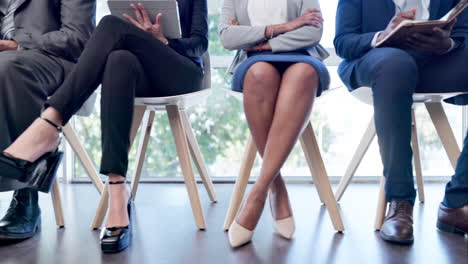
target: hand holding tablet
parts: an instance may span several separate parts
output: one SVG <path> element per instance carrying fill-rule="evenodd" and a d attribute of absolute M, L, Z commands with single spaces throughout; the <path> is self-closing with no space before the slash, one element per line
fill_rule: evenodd
<path fill-rule="evenodd" d="M 156 38 L 167 44 L 167 39 L 177 39 L 182 37 L 179 18 L 178 5 L 175 0 L 144 0 L 140 1 L 128 0 L 108 0 L 108 5 L 112 15 L 118 16 L 128 21 L 139 28 L 152 34 Z"/>
<path fill-rule="evenodd" d="M 166 45 L 168 44 L 168 39 L 165 37 L 161 21 L 162 13 L 157 13 L 154 24 L 151 20 L 146 9 L 143 4 L 140 3 L 136 5 L 131 3 L 130 6 L 133 10 L 136 18 L 136 20 L 126 13 L 122 15 L 127 19 L 134 25 L 143 30 L 146 31 Z"/>

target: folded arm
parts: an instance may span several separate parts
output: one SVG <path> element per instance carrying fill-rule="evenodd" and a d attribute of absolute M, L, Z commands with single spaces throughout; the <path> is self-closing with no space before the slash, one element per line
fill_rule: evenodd
<path fill-rule="evenodd" d="M 268 42 L 273 52 L 284 52 L 297 50 L 307 48 L 318 44 L 322 38 L 323 30 L 323 23 L 320 23 L 319 26 L 315 25 L 305 25 L 299 28 L 285 33 L 277 36 L 269 40 Z M 297 15 L 299 17 L 310 9 L 316 9 L 320 10 L 320 8 L 318 0 L 304 0 L 303 5 L 300 11 Z"/>
<path fill-rule="evenodd" d="M 208 48 L 208 34 L 207 1 L 205 0 L 194 0 L 192 18 L 190 37 L 186 38 L 176 39 L 169 39 L 169 46 L 171 47 L 179 53 L 185 55 L 189 57 L 201 57 L 205 53 Z"/>
<path fill-rule="evenodd" d="M 27 32 L 22 31 L 13 38 L 18 44 L 21 49 L 37 49 L 56 56 L 72 61 L 76 61 L 80 55 L 85 45 L 91 34 L 95 24 L 95 0 L 61 0 L 60 13 L 62 26 L 59 30 L 46 33 L 42 35 L 33 35 Z"/>
<path fill-rule="evenodd" d="M 238 20 L 235 13 L 235 8 L 234 4 L 235 0 L 224 0 L 224 1 L 221 13 L 221 19 L 220 23 L 218 27 L 218 34 L 223 47 L 229 50 L 236 50 L 248 48 L 266 40 L 265 35 L 266 26 L 256 26 L 234 25 L 230 23 L 231 19 Z"/>

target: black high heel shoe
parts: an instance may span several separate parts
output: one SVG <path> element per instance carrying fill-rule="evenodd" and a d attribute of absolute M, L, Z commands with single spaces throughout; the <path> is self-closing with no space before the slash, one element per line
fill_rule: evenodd
<path fill-rule="evenodd" d="M 100 242 L 101 246 L 101 250 L 105 253 L 117 253 L 125 249 L 130 245 L 132 234 L 132 220 L 133 204 L 133 200 L 131 196 L 130 197 L 127 206 L 128 213 L 129 219 L 129 225 L 122 227 L 113 227 L 107 228 L 102 230 Z M 108 184 L 125 184 L 127 181 L 109 181 Z"/>
<path fill-rule="evenodd" d="M 28 186 L 42 192 L 49 193 L 55 178 L 57 170 L 63 157 L 63 152 L 59 152 L 58 149 L 55 151 L 46 153 L 33 162 L 31 162 L 14 157 L 6 153 L 0 153 L 0 176 L 14 179 L 28 184 Z M 40 118 L 42 119 L 62 133 L 62 128 L 46 118 Z"/>

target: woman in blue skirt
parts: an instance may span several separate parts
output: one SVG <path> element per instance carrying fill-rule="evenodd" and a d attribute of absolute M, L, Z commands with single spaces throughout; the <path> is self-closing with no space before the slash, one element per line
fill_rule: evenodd
<path fill-rule="evenodd" d="M 245 113 L 254 141 L 263 160 L 260 176 L 249 194 L 235 220 L 229 230 L 229 239 L 231 246 L 236 247 L 243 245 L 250 241 L 263 210 L 268 195 L 273 216 L 275 220 L 274 229 L 282 236 L 289 239 L 294 234 L 295 226 L 285 184 L 280 174 L 280 170 L 309 119 L 314 99 L 327 89 L 329 84 L 329 75 L 322 61 L 329 55 L 319 44 L 323 30 L 323 20 L 320 12 L 318 0 L 225 0 L 222 9 L 222 19 L 218 31 L 222 44 L 226 49 L 238 51 L 229 70 L 234 73 L 232 90 L 243 93 Z"/>

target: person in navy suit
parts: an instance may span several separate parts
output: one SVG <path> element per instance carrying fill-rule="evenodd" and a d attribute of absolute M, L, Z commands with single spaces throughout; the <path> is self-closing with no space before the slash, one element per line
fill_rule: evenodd
<path fill-rule="evenodd" d="M 385 192 L 390 205 L 380 232 L 382 239 L 391 242 L 409 244 L 413 242 L 413 227 L 412 214 L 416 193 L 414 187 L 412 171 L 411 122 L 412 93 L 468 92 L 468 10 L 461 13 L 456 21 L 443 28 L 434 28 L 431 34 L 413 34 L 402 47 L 391 47 L 375 48 L 376 44 L 403 20 L 416 20 L 439 19 L 457 4 L 460 0 L 339 0 L 336 21 L 336 35 L 334 41 L 337 54 L 344 59 L 338 70 L 341 78 L 350 91 L 365 86 L 372 87 L 376 128 L 386 181 Z M 455 174 L 447 185 L 444 200 L 440 205 L 437 225 L 440 230 L 464 234 L 468 233 L 468 135 L 464 142 L 464 148 L 457 164 Z M 468 104 L 468 95 L 463 95 L 449 99 L 452 104 Z"/>

